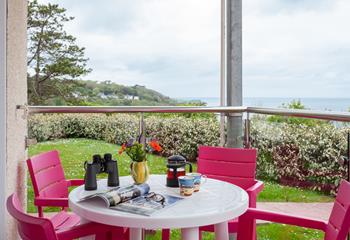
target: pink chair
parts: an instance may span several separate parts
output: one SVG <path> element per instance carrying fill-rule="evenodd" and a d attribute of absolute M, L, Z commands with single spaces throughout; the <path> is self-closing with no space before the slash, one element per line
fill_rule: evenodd
<path fill-rule="evenodd" d="M 256 149 L 249 149 L 227 148 L 219 147 L 199 146 L 198 168 L 198 172 L 203 174 L 210 178 L 221 180 L 234 184 L 246 190 L 249 196 L 249 207 L 255 208 L 257 196 L 263 188 L 263 183 L 255 179 L 256 169 L 256 163 L 257 153 Z M 232 219 L 228 225 L 229 233 L 236 233 L 238 229 L 238 219 Z M 214 232 L 214 225 L 206 226 L 200 228 L 200 231 Z"/>
<path fill-rule="evenodd" d="M 18 230 L 20 237 L 24 240 L 67 240 L 78 239 L 76 238 L 92 235 L 96 235 L 96 239 L 102 240 L 103 239 L 109 240 L 114 239 L 123 239 L 118 236 L 122 236 L 123 232 L 122 228 L 119 229 L 119 233 L 116 232 L 116 228 L 111 226 L 94 223 L 88 223 L 67 228 L 59 230 L 55 230 L 54 222 L 50 219 L 34 217 L 26 214 L 22 211 L 21 206 L 17 197 L 16 194 L 12 194 L 7 200 L 7 207 L 8 211 L 16 220 L 18 224 Z"/>
<path fill-rule="evenodd" d="M 43 217 L 43 207 L 51 206 L 54 207 L 60 207 L 64 208 L 68 207 L 68 188 L 72 186 L 78 186 L 84 184 L 84 180 L 66 180 L 59 156 L 59 152 L 55 150 L 47 152 L 34 156 L 27 160 L 27 164 L 29 171 L 34 191 L 35 196 L 34 201 L 34 205 L 37 206 L 38 210 L 39 217 Z M 79 218 L 76 217 L 75 221 L 79 221 Z M 74 222 L 74 219 L 69 220 Z"/>
<path fill-rule="evenodd" d="M 350 225 L 350 183 L 344 180 L 341 183 L 330 217 L 328 223 L 323 221 L 300 217 L 282 214 L 254 209 L 250 209 L 243 215 L 239 217 L 238 240 L 249 240 L 253 239 L 255 226 L 254 225 L 255 218 L 263 220 L 309 228 L 321 230 L 321 231 L 325 232 L 325 240 L 345 240 L 349 231 Z"/>
<path fill-rule="evenodd" d="M 227 148 L 219 147 L 199 146 L 198 168 L 197 171 L 207 176 L 207 177 L 224 181 L 237 185 L 246 190 L 249 196 L 249 207 L 255 208 L 257 195 L 260 193 L 263 188 L 263 183 L 255 179 L 256 169 L 256 163 L 257 153 L 256 149 L 247 149 Z M 238 229 L 238 219 L 234 219 L 228 222 L 229 233 L 236 233 Z M 212 225 L 200 227 L 200 235 L 202 231 L 214 232 L 214 226 Z M 165 240 L 169 239 L 169 230 L 162 230 L 162 239 Z"/>

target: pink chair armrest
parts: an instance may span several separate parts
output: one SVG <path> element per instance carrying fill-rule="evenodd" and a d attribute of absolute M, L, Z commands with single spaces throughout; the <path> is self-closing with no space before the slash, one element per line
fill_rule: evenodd
<path fill-rule="evenodd" d="M 67 184 L 68 187 L 75 186 L 79 186 L 84 184 L 86 182 L 82 179 L 68 179 L 70 180 L 66 180 Z"/>
<path fill-rule="evenodd" d="M 57 236 L 59 240 L 68 240 L 75 239 L 86 236 L 102 233 L 106 233 L 107 231 L 112 232 L 113 236 L 113 239 L 123 239 L 123 235 L 125 234 L 125 230 L 122 228 L 115 227 L 92 222 L 84 224 L 83 224 L 66 229 L 59 231 L 56 232 Z"/>
<path fill-rule="evenodd" d="M 51 198 L 39 197 L 35 197 L 34 201 L 34 205 L 39 206 L 45 206 L 62 207 L 68 207 L 68 198 Z"/>
<path fill-rule="evenodd" d="M 279 223 L 292 225 L 320 230 L 325 231 L 327 227 L 327 223 L 322 221 L 306 218 L 294 216 L 291 216 L 274 212 L 264 211 L 253 208 L 249 208 L 243 215 L 239 217 L 238 224 L 238 231 L 237 240 L 251 240 L 255 239 L 255 220 L 257 219 L 274 222 Z"/>
<path fill-rule="evenodd" d="M 242 215 L 239 219 L 240 222 L 242 217 L 243 220 L 247 219 L 251 219 L 252 220 L 257 219 L 274 222 L 284 224 L 292 225 L 309 228 L 325 231 L 327 227 L 327 223 L 324 221 L 309 218 L 289 215 L 284 214 L 270 211 L 259 210 L 257 209 L 249 208 L 244 215 Z"/>
<path fill-rule="evenodd" d="M 263 182 L 259 181 L 257 181 L 254 185 L 247 189 L 246 192 L 248 193 L 249 197 L 249 207 L 256 207 L 257 195 L 261 192 L 264 187 L 264 186 Z"/>

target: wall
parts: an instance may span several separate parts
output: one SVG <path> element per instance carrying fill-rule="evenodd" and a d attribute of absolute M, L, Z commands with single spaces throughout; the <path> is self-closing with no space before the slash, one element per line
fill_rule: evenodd
<path fill-rule="evenodd" d="M 5 201 L 6 197 L 6 179 L 5 175 L 6 171 L 6 99 L 5 95 L 6 91 L 6 7 L 7 9 L 6 1 L 2 0 L 0 3 L 0 184 L 0 216 L 4 216 L 6 215 Z M 5 239 L 6 233 L 5 217 L 0 217 L 0 239 Z"/>
<path fill-rule="evenodd" d="M 27 82 L 26 77 L 27 71 L 26 67 L 27 63 L 26 54 L 26 41 L 27 37 L 26 28 L 27 4 L 26 0 L 7 0 L 7 48 L 6 71 L 6 132 L 6 153 L 7 157 L 6 166 L 6 194 L 7 196 L 16 191 L 17 191 L 22 202 L 25 203 L 26 195 L 26 174 L 25 161 L 26 157 L 25 144 L 25 137 L 27 133 L 27 126 L 25 112 L 22 110 L 16 110 L 16 105 L 22 105 L 27 103 Z M 16 232 L 12 218 L 7 217 L 6 239 L 17 239 Z"/>

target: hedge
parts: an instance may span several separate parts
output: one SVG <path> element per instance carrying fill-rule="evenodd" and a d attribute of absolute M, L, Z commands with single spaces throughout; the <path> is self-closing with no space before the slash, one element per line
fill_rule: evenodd
<path fill-rule="evenodd" d="M 322 124 L 314 126 L 299 125 L 284 123 L 270 123 L 263 119 L 253 121 L 251 133 L 253 146 L 259 149 L 258 171 L 257 172 L 258 176 L 281 181 L 288 184 L 305 186 L 309 186 L 315 189 L 334 193 L 336 186 L 338 186 L 341 178 L 346 178 L 346 169 L 342 161 L 344 156 L 346 156 L 346 139 L 347 133 L 350 129 L 345 127 L 337 127 L 332 124 Z"/>
<path fill-rule="evenodd" d="M 121 145 L 131 137 L 137 137 L 139 130 L 139 119 L 136 115 L 120 114 L 49 114 L 38 114 L 30 117 L 29 122 L 29 138 L 34 138 L 38 141 L 44 141 L 62 138 L 88 138 L 100 140 L 104 140 L 107 142 Z M 220 137 L 218 122 L 214 119 L 208 118 L 201 119 L 197 118 L 186 118 L 184 117 L 172 118 L 149 117 L 145 119 L 145 131 L 146 137 L 157 139 L 161 144 L 164 150 L 163 152 L 164 156 L 169 156 L 175 154 L 183 154 L 192 161 L 196 159 L 198 145 L 209 145 L 218 146 Z"/>
<path fill-rule="evenodd" d="M 272 123 L 263 118 L 254 118 L 251 130 L 252 145 L 259 150 L 257 169 L 257 174 L 259 178 L 278 180 L 290 184 L 299 184 L 309 186 L 315 189 L 333 192 L 339 184 L 340 179 L 345 177 L 347 171 L 340 160 L 346 155 L 346 133 L 350 129 L 345 127 L 337 127 L 331 124 L 323 124 L 311 126 L 282 123 Z M 119 145 L 126 141 L 131 136 L 135 137 L 138 133 L 139 119 L 137 115 L 119 114 L 38 114 L 30 117 L 29 122 L 29 137 L 42 141 L 63 138 L 88 138 L 102 140 Z M 164 149 L 164 156 L 181 153 L 191 160 L 195 160 L 197 156 L 198 145 L 206 145 L 217 146 L 219 142 L 219 122 L 212 118 L 187 118 L 183 117 L 163 118 L 157 116 L 145 118 L 145 131 L 146 137 L 158 139 Z"/>

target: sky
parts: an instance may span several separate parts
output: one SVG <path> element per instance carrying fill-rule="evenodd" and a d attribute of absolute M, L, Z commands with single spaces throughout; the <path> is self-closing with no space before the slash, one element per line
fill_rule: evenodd
<path fill-rule="evenodd" d="M 56 3 L 67 9 L 67 14 L 76 18 L 65 26 L 67 31 L 76 37 L 79 45 L 86 48 L 86 56 L 90 59 L 87 65 L 94 70 L 82 78 L 101 81 L 108 80 L 121 84 L 130 85 L 140 84 L 169 96 L 178 98 L 189 97 L 218 97 L 220 77 L 220 0 L 111 0 L 97 1 L 75 0 L 41 0 L 40 3 Z M 298 98 L 313 97 L 334 98 L 350 96 L 350 0 L 243 0 L 243 96 L 248 97 L 291 97 Z"/>

